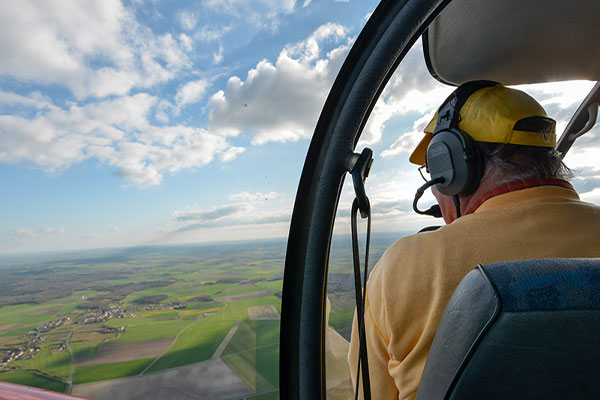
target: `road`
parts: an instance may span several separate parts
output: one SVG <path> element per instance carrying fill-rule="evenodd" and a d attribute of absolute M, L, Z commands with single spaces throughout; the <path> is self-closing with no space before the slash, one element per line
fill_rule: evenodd
<path fill-rule="evenodd" d="M 70 395 L 73 385 L 74 373 L 75 365 L 73 353 L 70 347 L 70 341 L 73 335 L 73 331 L 72 333 L 71 331 L 66 341 L 66 347 L 70 355 L 71 359 L 71 371 L 70 378 L 68 382 L 68 387 L 66 393 Z"/>
<path fill-rule="evenodd" d="M 219 358 L 223 352 L 233 336 L 236 332 L 240 325 L 242 321 L 238 320 L 230 330 L 219 346 L 216 350 L 211 359 Z"/>

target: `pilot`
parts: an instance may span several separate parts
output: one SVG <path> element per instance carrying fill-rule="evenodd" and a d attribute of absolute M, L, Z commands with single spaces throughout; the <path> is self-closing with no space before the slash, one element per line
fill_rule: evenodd
<path fill-rule="evenodd" d="M 387 249 L 371 273 L 367 286 L 365 306 L 365 328 L 372 399 L 414 399 L 436 330 L 449 299 L 462 278 L 479 264 L 539 258 L 600 257 L 600 207 L 581 201 L 568 180 L 573 177 L 556 150 L 555 121 L 549 118 L 541 105 L 526 93 L 490 81 L 476 81 L 463 84 L 447 98 L 425 130 L 425 135 L 409 158 L 412 163 L 437 170 L 438 178 L 424 186 L 431 186 L 446 224 L 439 229 L 401 238 Z M 468 176 L 456 187 L 451 187 L 444 152 L 450 151 L 453 139 L 463 147 L 458 150 L 467 162 L 465 166 L 457 166 L 454 174 Z M 349 362 L 354 388 L 359 354 L 357 320 L 355 314 L 349 357 Z"/>

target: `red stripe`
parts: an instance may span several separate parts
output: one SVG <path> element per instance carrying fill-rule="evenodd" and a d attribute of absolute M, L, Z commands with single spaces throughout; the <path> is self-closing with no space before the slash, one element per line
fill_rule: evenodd
<path fill-rule="evenodd" d="M 473 197 L 468 204 L 466 209 L 464 215 L 472 213 L 476 210 L 487 200 L 493 197 L 506 193 L 541 186 L 555 186 L 567 189 L 574 190 L 573 186 L 566 180 L 555 178 L 533 178 L 529 179 L 512 181 L 498 186 L 479 196 Z"/>

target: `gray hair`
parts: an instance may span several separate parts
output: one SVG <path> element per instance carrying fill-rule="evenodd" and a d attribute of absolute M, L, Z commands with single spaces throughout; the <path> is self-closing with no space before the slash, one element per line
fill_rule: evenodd
<path fill-rule="evenodd" d="M 553 148 L 508 144 L 504 144 L 477 142 L 485 167 L 484 172 L 484 176 L 494 175 L 496 179 L 503 183 L 517 179 L 544 178 L 556 178 L 568 180 L 573 178 L 573 173 L 563 162 L 559 152 Z"/>

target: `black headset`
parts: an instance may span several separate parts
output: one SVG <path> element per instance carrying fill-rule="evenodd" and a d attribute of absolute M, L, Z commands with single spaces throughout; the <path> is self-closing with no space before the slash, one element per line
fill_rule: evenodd
<path fill-rule="evenodd" d="M 458 87 L 444 102 L 439 108 L 437 122 L 433 135 L 426 152 L 426 167 L 431 176 L 431 181 L 438 181 L 435 185 L 438 191 L 449 196 L 467 195 L 475 191 L 480 183 L 484 168 L 483 159 L 475 142 L 468 133 L 457 128 L 460 120 L 460 111 L 469 97 L 479 90 L 488 87 L 499 85 L 499 83 L 485 80 L 479 80 L 466 83 Z"/>

